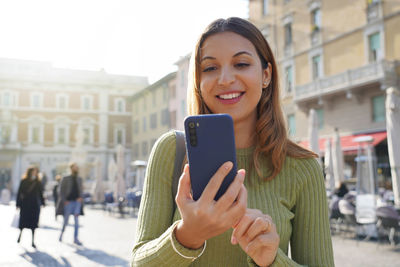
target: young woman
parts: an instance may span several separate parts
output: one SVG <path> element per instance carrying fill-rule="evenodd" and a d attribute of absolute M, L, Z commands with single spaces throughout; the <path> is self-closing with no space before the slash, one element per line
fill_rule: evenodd
<path fill-rule="evenodd" d="M 19 243 L 21 238 L 22 230 L 25 228 L 31 229 L 32 233 L 32 247 L 36 248 L 34 241 L 34 233 L 36 228 L 38 228 L 38 223 L 40 212 L 40 206 L 44 204 L 43 192 L 42 190 L 43 188 L 38 176 L 39 171 L 37 167 L 29 167 L 24 175 L 19 187 L 17 195 L 16 204 L 17 208 L 20 208 L 20 219 L 19 224 L 20 232 L 17 241 Z"/>
<path fill-rule="evenodd" d="M 213 199 L 222 181 L 232 166 L 231 162 L 224 163 L 211 179 L 199 200 L 193 201 L 190 192 L 190 175 L 188 165 L 185 165 L 180 181 L 176 198 L 177 209 L 174 209 L 171 185 L 175 151 L 175 132 L 167 133 L 160 138 L 153 149 L 149 161 L 138 221 L 136 240 L 133 252 L 132 266 L 333 266 L 333 256 L 323 175 L 313 152 L 303 149 L 288 139 L 280 104 L 277 67 L 269 45 L 259 30 L 248 21 L 239 18 L 218 19 L 207 27 L 197 43 L 192 57 L 188 98 L 189 114 L 226 113 L 233 117 L 237 156 L 238 174 L 226 193 L 217 202 Z M 291 246 L 291 257 L 287 256 L 289 241 Z"/>

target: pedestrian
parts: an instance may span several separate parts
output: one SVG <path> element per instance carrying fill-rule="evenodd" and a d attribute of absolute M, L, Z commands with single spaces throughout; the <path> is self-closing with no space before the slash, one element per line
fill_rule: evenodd
<path fill-rule="evenodd" d="M 53 193 L 52 191 L 54 203 L 55 209 L 55 220 L 57 220 L 57 209 L 56 209 L 58 201 L 58 194 L 60 182 L 62 177 L 59 174 L 55 176 L 55 182 L 56 182 L 53 188 Z"/>
<path fill-rule="evenodd" d="M 79 171 L 79 166 L 74 162 L 69 164 L 69 166 L 71 173 L 70 175 L 65 177 L 61 180 L 56 211 L 56 215 L 63 215 L 64 219 L 63 224 L 59 238 L 60 243 L 63 237 L 63 234 L 68 223 L 69 218 L 70 214 L 74 216 L 74 243 L 78 245 L 82 245 L 78 238 L 79 219 L 78 219 L 79 215 L 83 215 L 83 199 L 82 197 L 83 193 L 82 178 L 78 177 Z"/>
<path fill-rule="evenodd" d="M 335 190 L 335 194 L 340 198 L 343 198 L 349 191 L 345 182 L 341 181 L 339 187 Z"/>
<path fill-rule="evenodd" d="M 25 228 L 31 229 L 32 233 L 32 247 L 36 248 L 34 240 L 35 229 L 38 228 L 38 224 L 40 212 L 41 205 L 45 205 L 43 194 L 42 186 L 38 176 L 39 171 L 37 167 L 33 166 L 27 168 L 26 172 L 23 177 L 19 186 L 17 194 L 16 203 L 16 207 L 20 209 L 20 215 L 19 226 L 20 232 L 17 241 L 19 243 L 21 239 L 22 231 Z"/>
<path fill-rule="evenodd" d="M 237 175 L 227 192 L 216 202 L 214 197 L 223 179 L 233 166 L 231 162 L 224 163 L 211 178 L 209 183 L 199 200 L 194 201 L 190 192 L 190 177 L 188 165 L 185 165 L 179 183 L 177 195 L 173 197 L 171 187 L 174 165 L 176 136 L 173 131 L 166 133 L 157 141 L 149 159 L 133 251 L 132 266 L 296 266 L 300 265 L 321 266 L 333 266 L 333 255 L 323 174 L 314 153 L 299 146 L 288 139 L 283 113 L 280 106 L 278 70 L 271 49 L 260 31 L 248 21 L 237 17 L 213 21 L 200 36 L 191 59 L 187 102 L 190 115 L 213 113 L 227 113 L 233 117 L 238 170 Z M 287 257 L 289 241 L 291 245 L 291 257 Z M 173 208 L 175 197 L 177 209 Z"/>

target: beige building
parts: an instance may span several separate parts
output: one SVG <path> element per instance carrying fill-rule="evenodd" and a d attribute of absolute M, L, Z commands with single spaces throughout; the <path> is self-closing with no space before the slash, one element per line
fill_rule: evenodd
<path fill-rule="evenodd" d="M 109 159 L 114 156 L 116 144 L 121 144 L 128 148 L 125 152 L 126 167 L 129 163 L 131 158 L 131 106 L 128 101 L 128 97 L 134 92 L 148 85 L 147 78 L 142 77 L 115 75 L 108 74 L 103 71 L 86 71 L 55 68 L 50 63 L 7 59 L 0 59 L 0 188 L 9 187 L 13 192 L 17 190 L 21 176 L 29 165 L 33 164 L 38 165 L 51 181 L 56 174 L 65 172 L 66 165 L 71 160 L 71 154 L 76 142 L 76 135 L 78 126 L 82 128 L 83 142 L 83 147 L 87 155 L 87 162 L 93 162 L 97 157 L 103 165 L 103 178 L 107 177 L 107 167 Z M 93 178 L 93 171 L 89 171 L 86 178 Z"/>
<path fill-rule="evenodd" d="M 143 161 L 147 161 L 153 146 L 159 137 L 164 133 L 171 129 L 171 125 L 169 105 L 169 94 L 176 86 L 176 72 L 172 72 L 159 80 L 134 94 L 130 99 L 133 112 L 132 113 L 132 150 L 132 161 L 140 160 Z"/>
<path fill-rule="evenodd" d="M 310 108 L 316 109 L 319 119 L 320 151 L 323 156 L 325 139 L 331 137 L 335 127 L 339 129 L 343 148 L 346 155 L 346 176 L 354 176 L 354 162 L 357 146 L 352 140 L 354 136 L 364 134 L 373 135 L 378 159 L 378 167 L 382 170 L 384 175 L 390 175 L 390 171 L 387 156 L 385 113 L 385 103 L 386 89 L 393 86 L 399 90 L 400 60 L 400 2 L 396 0 L 356 0 L 352 1 L 342 0 L 335 1 L 321 0 L 308 1 L 294 0 L 280 0 L 276 1 L 260 0 L 249 0 L 249 19 L 258 26 L 270 44 L 275 54 L 279 70 L 283 105 L 287 118 L 290 133 L 293 139 L 307 146 L 308 116 Z"/>

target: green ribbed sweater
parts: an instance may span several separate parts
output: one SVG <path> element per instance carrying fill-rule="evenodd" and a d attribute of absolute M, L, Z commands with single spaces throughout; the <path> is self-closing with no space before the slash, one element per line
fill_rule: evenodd
<path fill-rule="evenodd" d="M 276 225 L 280 240 L 277 256 L 272 266 L 334 266 L 326 196 L 322 172 L 319 165 L 315 159 L 296 159 L 287 157 L 280 173 L 273 180 L 265 182 L 257 176 L 255 171 L 247 172 L 244 184 L 248 192 L 248 208 L 258 209 L 264 213 L 270 215 Z M 194 261 L 182 257 L 174 251 L 170 241 L 174 242 L 175 246 L 183 255 L 197 257 L 203 249 L 194 250 L 183 247 L 175 238 L 172 230 L 180 216 L 178 209 L 174 210 L 174 206 L 171 186 L 173 173 L 175 152 L 175 135 L 172 131 L 165 134 L 156 142 L 149 159 L 139 214 L 132 260 L 132 266 L 257 266 L 238 245 L 232 245 L 230 241 L 232 230 L 226 232 L 208 240 L 204 254 Z M 237 149 L 237 159 L 238 169 L 251 170 L 253 148 L 246 149 Z M 264 174 L 268 174 L 268 169 L 265 163 L 261 168 Z M 291 258 L 287 257 L 289 241 L 291 245 Z"/>

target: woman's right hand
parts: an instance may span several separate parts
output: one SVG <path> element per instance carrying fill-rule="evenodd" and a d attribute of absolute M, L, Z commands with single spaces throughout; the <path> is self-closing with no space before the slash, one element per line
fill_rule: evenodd
<path fill-rule="evenodd" d="M 206 240 L 223 233 L 236 224 L 246 212 L 247 204 L 247 192 L 243 184 L 245 176 L 245 170 L 239 170 L 236 177 L 223 196 L 216 202 L 214 198 L 222 182 L 233 166 L 232 162 L 225 162 L 213 176 L 206 187 L 198 201 L 194 201 L 191 194 L 191 187 L 190 180 L 189 167 L 186 163 L 182 176 L 180 178 L 176 200 L 177 206 L 180 212 L 182 219 L 178 224 L 175 230 L 175 235 L 180 244 L 188 248 L 196 249 L 201 247 Z"/>

